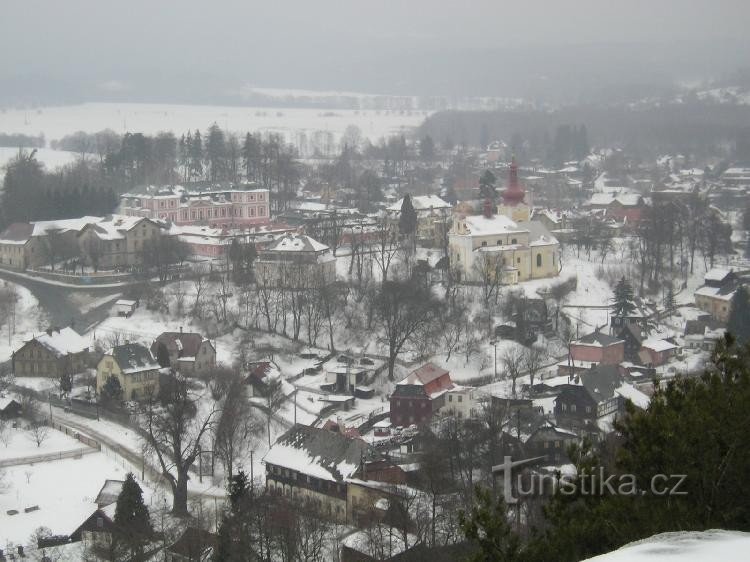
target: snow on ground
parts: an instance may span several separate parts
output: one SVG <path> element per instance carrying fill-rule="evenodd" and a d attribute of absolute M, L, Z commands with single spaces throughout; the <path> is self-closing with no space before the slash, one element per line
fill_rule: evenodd
<path fill-rule="evenodd" d="M 722 530 L 710 530 L 701 532 L 673 532 L 656 535 L 647 539 L 629 544 L 613 552 L 588 559 L 593 562 L 667 562 L 671 561 L 688 562 L 702 562 L 712 560 L 720 560 L 724 562 L 738 562 L 747 560 L 750 543 L 750 533 Z"/>
<path fill-rule="evenodd" d="M 79 458 L 5 468 L 5 488 L 0 494 L 0 546 L 8 543 L 27 544 L 32 533 L 40 526 L 49 527 L 54 534 L 68 534 L 75 530 L 96 508 L 94 501 L 106 479 L 124 479 L 127 471 L 103 453 L 95 453 Z M 139 481 L 144 491 L 144 500 L 148 506 L 159 501 L 159 495 L 154 493 L 152 488 Z M 25 513 L 24 509 L 38 505 L 38 510 Z M 8 515 L 8 510 L 18 510 L 17 515 Z"/>
<path fill-rule="evenodd" d="M 316 132 L 332 133 L 335 143 L 349 125 L 359 126 L 363 136 L 373 140 L 404 132 L 421 124 L 426 116 L 419 112 L 336 109 L 234 107 L 224 106 L 126 103 L 87 103 L 78 105 L 43 107 L 30 111 L 19 109 L 5 110 L 2 114 L 4 132 L 37 135 L 42 132 L 47 139 L 58 139 L 77 131 L 95 132 L 108 128 L 122 134 L 135 131 L 152 134 L 162 131 L 172 131 L 178 135 L 190 129 L 205 129 L 215 122 L 222 128 L 234 131 L 257 131 L 282 134 L 288 142 L 297 144 L 302 133 L 311 141 Z"/>
<path fill-rule="evenodd" d="M 40 446 L 37 445 L 31 432 L 21 427 L 24 423 L 19 423 L 17 428 L 9 427 L 0 442 L 0 461 L 4 462 L 29 457 L 35 457 L 41 455 L 48 455 L 65 452 L 89 449 L 85 444 L 57 430 L 49 428 L 46 436 Z M 6 435 L 8 443 L 3 442 Z"/>
<path fill-rule="evenodd" d="M 13 283 L 2 281 L 0 287 L 11 286 L 15 287 L 19 299 L 15 308 L 15 315 L 8 318 L 3 318 L 0 322 L 0 363 L 9 360 L 13 350 L 17 349 L 29 338 L 47 328 L 47 316 L 40 308 L 37 299 L 26 289 Z"/>
<path fill-rule="evenodd" d="M 43 163 L 48 171 L 53 171 L 57 168 L 73 162 L 78 158 L 78 154 L 72 152 L 55 150 L 47 148 L 38 148 L 36 154 L 37 161 Z M 0 180 L 4 179 L 5 171 L 5 166 L 18 155 L 19 147 L 0 147 Z M 24 148 L 27 153 L 34 149 Z"/>

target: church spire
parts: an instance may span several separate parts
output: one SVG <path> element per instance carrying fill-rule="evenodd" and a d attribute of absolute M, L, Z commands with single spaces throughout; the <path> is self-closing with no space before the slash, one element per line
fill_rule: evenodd
<path fill-rule="evenodd" d="M 518 179 L 518 166 L 514 156 L 509 169 L 509 175 L 508 184 L 502 195 L 504 205 L 509 206 L 514 206 L 524 201 L 525 196 L 525 192 L 521 186 Z"/>

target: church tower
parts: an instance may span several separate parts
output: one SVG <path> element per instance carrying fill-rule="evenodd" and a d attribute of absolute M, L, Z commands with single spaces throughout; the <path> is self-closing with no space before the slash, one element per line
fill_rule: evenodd
<path fill-rule="evenodd" d="M 529 221 L 530 217 L 530 208 L 525 199 L 526 195 L 518 180 L 518 166 L 514 156 L 509 169 L 509 175 L 507 187 L 502 194 L 502 201 L 497 207 L 498 214 L 506 216 L 517 223 L 522 222 Z"/>

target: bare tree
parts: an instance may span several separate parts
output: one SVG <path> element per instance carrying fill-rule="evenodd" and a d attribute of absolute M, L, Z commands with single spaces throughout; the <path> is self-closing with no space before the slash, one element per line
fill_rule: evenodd
<path fill-rule="evenodd" d="M 514 345 L 507 348 L 502 355 L 501 360 L 507 376 L 512 380 L 512 396 L 516 397 L 516 383 L 517 379 L 521 373 L 524 363 L 524 353 L 518 346 Z"/>
<path fill-rule="evenodd" d="M 498 257 L 486 252 L 479 252 L 472 268 L 475 277 L 478 281 L 480 286 L 483 306 L 486 315 L 487 323 L 487 331 L 488 337 L 493 337 L 493 327 L 492 323 L 494 312 L 502 282 L 502 265 Z"/>
<path fill-rule="evenodd" d="M 286 399 L 286 397 L 283 392 L 283 387 L 281 377 L 272 379 L 269 381 L 266 389 L 267 411 L 267 432 L 268 446 L 271 447 L 271 422 L 273 414 L 276 412 Z"/>
<path fill-rule="evenodd" d="M 523 355 L 523 366 L 530 378 L 530 385 L 534 386 L 534 381 L 536 376 L 542 368 L 544 361 L 544 353 L 539 347 L 532 345 L 524 350 Z"/>
<path fill-rule="evenodd" d="M 170 485 L 173 497 L 172 513 L 179 515 L 188 515 L 187 493 L 190 466 L 194 463 L 201 451 L 201 440 L 212 427 L 216 411 L 215 405 L 207 413 L 198 414 L 198 397 L 191 392 L 186 379 L 175 376 L 171 382 L 160 390 L 161 404 L 151 400 L 142 408 L 141 416 L 145 438 L 152 448 L 158 460 L 164 477 Z"/>
<path fill-rule="evenodd" d="M 32 421 L 27 427 L 28 435 L 31 440 L 36 443 L 37 447 L 40 447 L 42 443 L 46 440 L 50 432 L 50 428 L 44 423 L 37 421 Z"/>
<path fill-rule="evenodd" d="M 415 337 L 428 325 L 436 319 L 439 305 L 431 295 L 429 288 L 406 281 L 386 281 L 382 286 L 380 291 L 375 297 L 375 305 L 388 349 L 388 376 L 393 381 L 396 358 L 407 342 L 413 342 Z"/>
<path fill-rule="evenodd" d="M 378 221 L 376 229 L 372 253 L 374 260 L 381 272 L 382 282 L 387 281 L 390 267 L 400 248 L 398 237 L 398 233 L 396 225 L 391 225 L 386 215 Z"/>
<path fill-rule="evenodd" d="M 220 405 L 220 412 L 218 421 L 214 428 L 215 446 L 224 467 L 225 478 L 228 482 L 232 478 L 234 464 L 237 454 L 242 452 L 248 444 L 253 435 L 257 434 L 259 428 L 252 415 L 246 395 L 245 386 L 240 376 L 236 374 Z"/>
<path fill-rule="evenodd" d="M 8 420 L 0 419 L 0 442 L 6 447 L 8 446 L 11 440 L 10 424 Z"/>

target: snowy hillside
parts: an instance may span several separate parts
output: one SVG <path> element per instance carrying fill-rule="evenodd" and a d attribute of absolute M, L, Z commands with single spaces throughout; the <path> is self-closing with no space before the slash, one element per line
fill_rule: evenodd
<path fill-rule="evenodd" d="M 716 560 L 724 562 L 737 562 L 747 560 L 750 547 L 750 533 L 722 530 L 710 530 L 702 532 L 684 532 L 664 533 L 624 546 L 616 551 L 589 559 L 593 562 L 654 562 L 659 561 L 702 562 Z"/>

